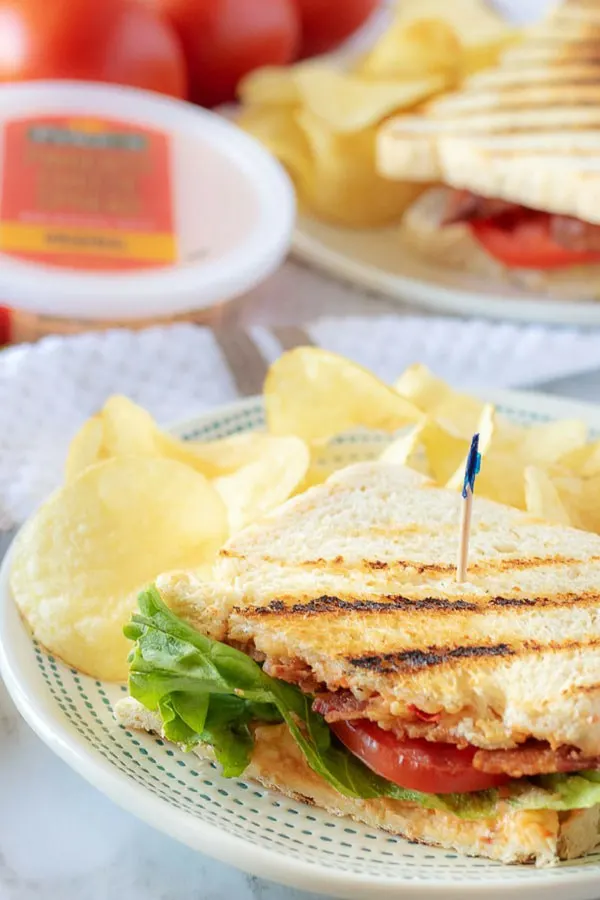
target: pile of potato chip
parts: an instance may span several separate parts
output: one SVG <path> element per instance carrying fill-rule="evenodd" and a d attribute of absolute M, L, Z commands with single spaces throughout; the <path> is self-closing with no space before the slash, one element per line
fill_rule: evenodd
<path fill-rule="evenodd" d="M 189 569 L 208 576 L 217 551 L 230 535 L 267 513 L 292 496 L 324 480 L 335 471 L 359 459 L 376 458 L 414 467 L 451 489 L 462 488 L 465 461 L 473 433 L 479 431 L 482 466 L 477 482 L 477 495 L 503 502 L 548 520 L 600 532 L 600 441 L 589 442 L 585 423 L 573 419 L 524 427 L 505 420 L 490 404 L 452 389 L 420 365 L 410 366 L 392 387 L 353 362 L 319 348 L 302 347 L 285 354 L 271 366 L 264 389 L 267 432 L 251 432 L 209 442 L 182 441 L 159 429 L 149 413 L 123 396 L 111 397 L 99 413 L 86 422 L 70 444 L 64 483 L 28 522 L 16 542 L 12 560 L 11 585 L 17 604 L 40 642 L 71 665 L 100 679 L 126 679 L 128 644 L 122 633 L 140 590 L 163 572 Z"/>
<path fill-rule="evenodd" d="M 271 368 L 264 388 L 269 432 L 278 435 L 296 434 L 311 447 L 312 462 L 303 485 L 318 483 L 346 462 L 355 447 L 343 452 L 330 441 L 336 434 L 358 428 L 390 432 L 403 430 L 378 456 L 382 460 L 410 466 L 431 477 L 439 485 L 458 490 L 462 488 L 466 458 L 473 434 L 479 431 L 482 466 L 477 481 L 477 495 L 527 511 L 538 518 L 600 533 L 600 441 L 589 442 L 587 424 L 574 418 L 527 426 L 517 425 L 499 414 L 493 405 L 466 394 L 458 393 L 419 363 L 408 368 L 391 388 L 368 371 L 334 354 L 315 348 L 300 348 L 283 355 Z M 374 446 L 369 444 L 369 456 L 374 456 Z M 331 464 L 334 455 L 339 464 Z"/>
<path fill-rule="evenodd" d="M 325 221 L 352 227 L 373 227 L 396 220 L 423 189 L 423 185 L 389 181 L 377 174 L 375 152 L 378 126 L 389 116 L 415 111 L 425 101 L 458 86 L 467 75 L 495 63 L 501 52 L 517 35 L 480 0 L 400 0 L 397 13 L 383 35 L 369 51 L 344 69 L 330 62 L 310 60 L 291 67 L 268 67 L 254 72 L 243 81 L 239 93 L 242 109 L 238 123 L 262 142 L 285 165 L 294 180 L 301 205 Z"/>
<path fill-rule="evenodd" d="M 126 680 L 129 645 L 121 632 L 134 607 L 138 593 L 162 572 L 185 569 L 208 572 L 216 553 L 230 534 L 274 508 L 293 494 L 304 480 L 311 460 L 306 442 L 296 437 L 251 433 L 205 443 L 180 441 L 159 429 L 150 414 L 123 396 L 111 397 L 99 414 L 87 421 L 72 441 L 66 464 L 65 482 L 26 524 L 15 544 L 10 582 L 16 602 L 40 642 L 71 665 L 94 676 L 108 680 Z"/>

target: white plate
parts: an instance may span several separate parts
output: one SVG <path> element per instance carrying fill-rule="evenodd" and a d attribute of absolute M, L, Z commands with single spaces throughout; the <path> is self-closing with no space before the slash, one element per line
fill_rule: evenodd
<path fill-rule="evenodd" d="M 509 286 L 493 289 L 485 278 L 430 265 L 402 247 L 397 227 L 360 231 L 328 225 L 303 215 L 297 222 L 293 245 L 297 257 L 353 284 L 384 294 L 394 300 L 448 313 L 498 319 L 583 325 L 600 325 L 600 302 L 580 300 L 558 300 L 513 289 Z"/>
<path fill-rule="evenodd" d="M 243 779 L 223 779 L 215 765 L 181 753 L 152 736 L 130 732 L 114 722 L 110 705 L 127 690 L 82 675 L 51 657 L 32 639 L 20 618 L 8 589 L 9 554 L 0 573 L 0 668 L 8 690 L 23 716 L 48 746 L 84 777 L 120 805 L 147 822 L 196 849 L 256 875 L 312 891 L 357 900 L 384 898 L 462 900 L 466 897 L 494 900 L 510 893 L 529 898 L 552 898 L 556 900 L 589 900 L 600 895 L 600 853 L 579 862 L 544 870 L 520 866 L 509 867 L 417 845 L 282 797 Z M 492 397 L 512 419 L 522 422 L 580 415 L 600 435 L 600 407 L 526 394 L 503 393 Z M 262 401 L 253 399 L 217 410 L 174 430 L 189 438 L 215 438 L 263 426 Z M 349 442 L 356 447 L 356 458 L 364 456 L 364 448 L 354 435 Z"/>

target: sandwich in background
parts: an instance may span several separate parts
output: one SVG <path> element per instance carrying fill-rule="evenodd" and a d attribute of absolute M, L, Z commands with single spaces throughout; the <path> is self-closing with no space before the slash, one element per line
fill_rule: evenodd
<path fill-rule="evenodd" d="M 600 1 L 567 0 L 518 45 L 505 51 L 499 66 L 469 77 L 460 90 L 434 100 L 418 115 L 393 118 L 381 127 L 378 142 L 379 172 L 391 179 L 443 184 L 424 192 L 404 215 L 401 235 L 405 243 L 438 264 L 492 276 L 553 295 L 600 297 Z"/>
<path fill-rule="evenodd" d="M 241 106 L 237 123 L 260 141 L 284 164 L 294 181 L 301 208 L 321 220 L 352 228 L 372 228 L 396 221 L 424 188 L 408 179 L 391 183 L 376 170 L 377 129 L 389 116 L 417 111 L 423 102 L 459 86 L 466 75 L 494 63 L 505 46 L 515 41 L 516 33 L 480 0 L 459 0 L 448 15 L 448 3 L 432 0 L 424 4 L 410 0 L 402 2 L 376 43 L 356 59 L 322 58 L 283 68 L 270 67 L 256 71 L 243 80 L 239 90 Z"/>

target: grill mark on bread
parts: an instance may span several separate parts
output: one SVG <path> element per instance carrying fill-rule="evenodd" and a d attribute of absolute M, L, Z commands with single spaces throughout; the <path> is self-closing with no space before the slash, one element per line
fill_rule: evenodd
<path fill-rule="evenodd" d="M 514 656 L 516 651 L 505 643 L 485 645 L 466 645 L 439 647 L 433 646 L 422 649 L 415 649 L 383 654 L 366 654 L 362 656 L 347 658 L 347 662 L 356 668 L 365 669 L 381 674 L 416 672 L 421 670 L 474 658 L 478 659 L 494 657 L 507 657 Z"/>
<path fill-rule="evenodd" d="M 523 112 L 531 109 L 535 102 L 535 109 L 556 109 L 569 108 L 573 106 L 573 96 L 562 96 L 558 95 L 544 99 L 540 97 L 532 98 L 514 88 L 510 90 L 492 91 L 488 92 L 495 95 L 490 99 L 498 104 L 494 111 L 505 113 L 512 112 Z M 488 108 L 483 103 L 479 106 L 459 102 L 453 103 L 448 102 L 446 106 L 432 109 L 432 121 L 439 119 L 443 121 L 453 116 L 461 119 L 461 126 L 469 122 L 462 122 L 462 117 L 477 115 L 488 112 Z M 594 89 L 588 92 L 590 96 L 585 97 L 580 94 L 576 101 L 578 107 L 597 107 L 600 94 L 600 87 L 598 77 L 593 84 L 585 85 Z M 478 96 L 466 94 L 466 98 Z"/>
<path fill-rule="evenodd" d="M 322 557 L 309 560 L 300 560 L 292 562 L 267 555 L 262 555 L 253 560 L 253 564 L 257 565 L 261 563 L 279 565 L 289 567 L 322 569 L 350 569 L 354 571 L 364 569 L 372 571 L 397 569 L 414 571 L 420 574 L 428 573 L 443 575 L 453 574 L 456 569 L 456 563 L 430 563 L 414 560 L 387 560 L 374 559 L 348 560 L 339 554 L 329 559 Z M 567 557 L 556 554 L 552 556 L 516 558 L 507 556 L 473 560 L 469 567 L 471 573 L 484 574 L 517 570 L 521 571 L 544 567 L 571 566 L 581 565 L 583 560 L 572 557 Z M 221 556 L 228 558 L 242 560 L 246 559 L 246 554 L 229 549 L 220 551 Z M 584 563 L 600 562 L 600 556 L 589 556 Z"/>
<path fill-rule="evenodd" d="M 557 154 L 557 147 L 548 147 L 544 148 L 540 146 L 536 146 L 528 152 L 535 153 L 535 157 L 542 157 L 551 158 Z M 580 146 L 575 152 L 579 161 L 587 157 L 596 159 L 598 154 L 597 148 Z M 512 146 L 503 148 L 494 148 L 494 153 L 499 157 L 514 157 L 516 144 Z M 583 176 L 594 174 L 592 173 L 581 172 Z M 559 148 L 558 152 L 562 152 L 563 148 Z M 484 150 L 488 148 L 483 147 Z"/>
<path fill-rule="evenodd" d="M 267 606 L 248 609 L 236 609 L 235 611 L 251 618 L 273 615 L 311 616 L 341 612 L 403 612 L 428 610 L 451 611 L 477 611 L 477 605 L 464 600 L 452 601 L 444 598 L 429 597 L 412 599 L 399 595 L 387 595 L 382 599 L 372 600 L 367 598 L 345 599 L 334 596 L 323 595 L 303 603 L 295 603 L 288 606 L 282 598 L 271 601 Z"/>
<path fill-rule="evenodd" d="M 484 614 L 501 609 L 509 609 L 515 612 L 547 608 L 557 609 L 576 605 L 582 608 L 600 605 L 600 593 L 589 592 L 581 594 L 569 593 L 548 597 L 510 597 L 498 596 L 490 598 L 478 596 L 469 596 L 454 600 L 442 597 L 426 597 L 412 598 L 401 595 L 385 595 L 372 599 L 368 597 L 351 597 L 345 598 L 329 595 L 322 595 L 303 602 L 288 602 L 283 598 L 274 599 L 264 606 L 243 608 L 234 607 L 233 612 L 248 619 L 265 618 L 270 616 L 286 618 L 299 617 L 333 616 L 357 613 L 358 614 L 374 613 L 381 614 L 416 613 L 424 611 L 449 615 L 455 612 L 461 614 Z"/>
<path fill-rule="evenodd" d="M 488 607 L 507 608 L 517 611 L 538 608 L 558 608 L 576 605 L 582 607 L 600 605 L 600 594 L 596 592 L 585 592 L 580 594 L 572 593 L 559 594 L 553 597 L 546 596 L 533 598 L 525 597 L 506 597 L 498 596 L 489 600 Z M 485 606 L 479 606 L 478 611 L 485 610 Z"/>
<path fill-rule="evenodd" d="M 509 645 L 508 643 L 443 646 L 431 646 L 419 649 L 410 649 L 382 654 L 372 653 L 356 657 L 346 657 L 346 661 L 352 666 L 384 675 L 393 674 L 410 674 L 435 667 L 453 665 L 469 659 L 490 661 L 496 658 L 522 658 L 529 655 L 569 652 L 580 649 L 597 648 L 600 644 L 600 639 L 568 640 L 562 642 L 552 641 L 544 645 L 534 641 L 524 641 L 520 644 Z"/>

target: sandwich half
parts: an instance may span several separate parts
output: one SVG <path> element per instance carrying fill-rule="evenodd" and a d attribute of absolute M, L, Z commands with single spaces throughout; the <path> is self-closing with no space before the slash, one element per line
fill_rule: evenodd
<path fill-rule="evenodd" d="M 600 0 L 566 0 L 541 24 L 532 29 L 521 43 L 507 50 L 497 67 L 474 75 L 457 91 L 431 102 L 420 115 L 398 117 L 385 124 L 380 132 L 378 152 L 380 171 L 392 179 L 441 183 L 442 187 L 427 190 L 405 214 L 402 229 L 403 243 L 438 264 L 511 281 L 517 285 L 565 297 L 600 297 Z"/>
<path fill-rule="evenodd" d="M 116 705 L 116 717 L 126 726 L 155 732 L 189 750 L 218 759 L 226 776 L 246 775 L 288 795 L 418 841 L 507 862 L 546 864 L 587 854 L 600 842 L 600 536 L 545 523 L 508 507 L 475 497 L 467 583 L 455 582 L 460 494 L 439 488 L 415 471 L 385 463 L 362 463 L 343 470 L 234 537 L 221 552 L 210 583 L 184 572 L 165 576 L 140 598 L 140 610 L 126 631 L 135 644 L 130 659 L 130 697 Z"/>

